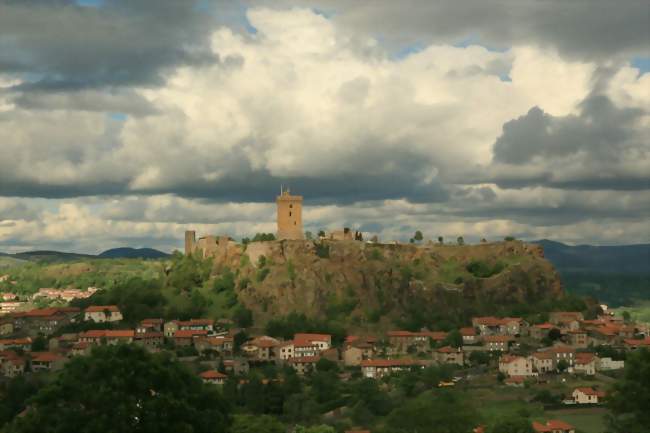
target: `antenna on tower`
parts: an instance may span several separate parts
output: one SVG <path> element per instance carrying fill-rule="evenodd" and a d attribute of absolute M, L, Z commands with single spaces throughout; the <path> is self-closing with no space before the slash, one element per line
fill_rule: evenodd
<path fill-rule="evenodd" d="M 283 186 L 281 183 L 280 190 L 280 195 L 284 194 L 283 193 Z"/>

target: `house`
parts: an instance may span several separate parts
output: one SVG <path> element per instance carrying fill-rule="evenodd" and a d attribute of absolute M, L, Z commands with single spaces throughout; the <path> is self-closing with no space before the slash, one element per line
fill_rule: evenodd
<path fill-rule="evenodd" d="M 478 329 L 481 335 L 507 335 L 514 336 L 521 335 L 527 329 L 528 325 L 522 318 L 511 317 L 499 318 L 491 316 L 485 317 L 476 317 L 472 319 L 472 326 Z"/>
<path fill-rule="evenodd" d="M 529 333 L 531 337 L 536 340 L 541 340 L 548 336 L 551 329 L 556 327 L 552 324 L 547 322 L 547 323 L 538 324 L 534 325 L 529 328 Z"/>
<path fill-rule="evenodd" d="M 207 336 L 207 330 L 177 330 L 173 335 L 173 341 L 176 346 L 193 346 L 194 340 L 198 338 Z"/>
<path fill-rule="evenodd" d="M 460 328 L 460 333 L 462 337 L 463 343 L 465 345 L 470 345 L 475 344 L 479 342 L 478 335 L 476 329 L 473 327 L 462 327 L 464 328 Z"/>
<path fill-rule="evenodd" d="M 62 368 L 64 364 L 67 360 L 67 358 L 59 354 L 51 352 L 31 352 L 31 368 L 33 372 L 42 371 L 53 371 Z"/>
<path fill-rule="evenodd" d="M 276 355 L 280 361 L 286 361 L 289 359 L 294 357 L 294 345 L 293 341 L 287 341 L 279 344 L 276 348 Z"/>
<path fill-rule="evenodd" d="M 248 373 L 250 369 L 250 366 L 248 360 L 239 358 L 229 359 L 223 361 L 225 368 L 227 373 L 232 373 L 236 375 L 244 375 Z"/>
<path fill-rule="evenodd" d="M 575 427 L 563 421 L 559 420 L 549 420 L 544 424 L 534 421 L 532 425 L 534 431 L 538 433 L 575 433 Z"/>
<path fill-rule="evenodd" d="M 252 361 L 258 361 L 265 362 L 275 360 L 275 348 L 280 345 L 280 341 L 270 336 L 261 336 L 252 339 L 242 345 L 241 349 L 245 356 Z"/>
<path fill-rule="evenodd" d="M 328 334 L 315 334 L 299 333 L 294 335 L 293 343 L 294 345 L 294 352 L 296 357 L 305 356 L 314 356 L 321 352 L 330 348 L 332 336 Z"/>
<path fill-rule="evenodd" d="M 298 357 L 290 358 L 287 362 L 296 372 L 299 375 L 304 375 L 309 373 L 315 370 L 317 362 L 320 360 L 320 356 L 306 356 L 302 357 Z"/>
<path fill-rule="evenodd" d="M 111 345 L 115 345 L 121 343 L 133 343 L 135 336 L 135 331 L 131 329 L 132 330 L 105 330 L 104 333 L 106 344 Z"/>
<path fill-rule="evenodd" d="M 227 336 L 217 336 L 213 337 L 200 337 L 195 340 L 195 348 L 201 353 L 208 351 L 212 351 L 217 353 L 221 355 L 231 355 L 233 351 L 234 343 L 234 338 Z"/>
<path fill-rule="evenodd" d="M 2 321 L 4 322 L 0 322 L 0 336 L 13 334 L 14 330 L 14 325 L 12 321 Z"/>
<path fill-rule="evenodd" d="M 504 355 L 499 358 L 499 371 L 508 376 L 531 376 L 535 374 L 533 371 L 533 363 L 532 359 L 520 356 Z"/>
<path fill-rule="evenodd" d="M 587 348 L 589 345 L 589 339 L 587 331 L 582 329 L 577 330 L 570 330 L 567 332 L 568 342 L 572 347 L 579 348 Z"/>
<path fill-rule="evenodd" d="M 31 338 L 27 337 L 28 338 L 4 339 L 0 339 L 0 351 L 10 349 L 20 349 L 26 351 L 30 350 L 32 342 Z"/>
<path fill-rule="evenodd" d="M 150 332 L 162 332 L 163 330 L 164 323 L 163 319 L 159 318 L 150 318 L 148 319 L 143 319 L 136 328 L 136 333 L 140 334 Z"/>
<path fill-rule="evenodd" d="M 102 340 L 105 339 L 105 330 L 90 330 L 83 332 L 79 333 L 79 342 L 84 343 L 93 344 L 97 345 L 102 344 Z"/>
<path fill-rule="evenodd" d="M 16 377 L 20 375 L 24 374 L 26 365 L 25 359 L 14 354 L 14 356 L 10 356 L 5 360 L 0 363 L 1 370 L 3 375 L 10 378 Z"/>
<path fill-rule="evenodd" d="M 50 335 L 60 327 L 76 321 L 76 318 L 80 311 L 78 308 L 70 307 L 52 307 L 48 308 L 36 309 L 24 312 L 14 313 L 12 316 L 14 320 L 14 328 L 22 330 L 31 336 L 35 336 L 39 334 Z"/>
<path fill-rule="evenodd" d="M 348 336 L 345 341 L 343 347 L 344 351 L 349 348 L 356 348 L 361 349 L 363 359 L 368 359 L 373 358 L 377 349 L 377 341 L 378 341 L 376 337 L 370 337 Z"/>
<path fill-rule="evenodd" d="M 135 343 L 140 346 L 148 349 L 154 351 L 164 344 L 164 336 L 163 332 L 153 331 L 142 333 L 135 333 L 134 338 Z"/>
<path fill-rule="evenodd" d="M 577 330 L 580 328 L 580 324 L 584 319 L 583 313 L 577 312 L 551 312 L 549 315 L 549 322 L 557 327 L 562 328 L 560 329 Z"/>
<path fill-rule="evenodd" d="M 596 374 L 597 362 L 597 357 L 592 353 L 576 353 L 574 363 L 573 372 L 577 374 L 592 375 L 592 376 Z"/>
<path fill-rule="evenodd" d="M 510 376 L 505 379 L 503 383 L 508 386 L 519 387 L 523 387 L 525 384 L 526 377 L 524 376 Z"/>
<path fill-rule="evenodd" d="M 180 329 L 178 325 L 178 321 L 174 320 L 173 321 L 169 321 L 164 323 L 163 328 L 163 330 L 165 337 L 169 338 L 173 338 L 174 334 Z"/>
<path fill-rule="evenodd" d="M 581 387 L 575 389 L 572 394 L 573 401 L 577 404 L 597 404 L 605 398 L 606 394 L 604 391 L 598 391 L 591 387 Z"/>
<path fill-rule="evenodd" d="M 533 364 L 533 369 L 539 373 L 546 373 L 551 372 L 556 370 L 555 361 L 555 354 L 548 352 L 534 352 L 531 357 Z"/>
<path fill-rule="evenodd" d="M 492 352 L 497 351 L 506 352 L 510 349 L 510 344 L 514 341 L 513 337 L 505 335 L 487 335 L 482 338 L 484 345 L 488 351 Z"/>
<path fill-rule="evenodd" d="M 644 347 L 650 349 L 650 337 L 647 337 L 643 339 L 625 339 L 624 342 L 624 347 L 629 350 L 635 350 L 635 349 Z"/>
<path fill-rule="evenodd" d="M 558 363 L 563 360 L 571 367 L 574 365 L 575 357 L 576 352 L 574 348 L 566 346 L 561 345 L 557 345 L 550 348 L 545 351 L 554 354 L 554 364 L 557 368 Z"/>
<path fill-rule="evenodd" d="M 84 321 L 92 321 L 96 323 L 115 322 L 123 320 L 122 314 L 119 309 L 116 305 L 108 305 L 104 306 L 90 306 L 84 310 Z"/>
<path fill-rule="evenodd" d="M 596 367 L 597 371 L 604 370 L 615 370 L 624 368 L 625 361 L 621 360 L 614 360 L 609 357 L 602 357 L 604 358 L 597 357 L 597 365 Z"/>
<path fill-rule="evenodd" d="M 402 331 L 391 331 L 387 333 L 390 348 L 392 353 L 400 353 L 404 354 L 410 351 L 421 352 L 428 352 L 431 350 L 432 342 L 436 343 L 444 340 L 447 336 L 447 332 L 440 332 L 422 331 L 418 332 Z"/>
<path fill-rule="evenodd" d="M 86 342 L 77 342 L 77 343 L 73 345 L 71 350 L 70 353 L 72 356 L 85 356 L 89 354 L 90 354 L 92 347 L 92 343 Z"/>
<path fill-rule="evenodd" d="M 227 375 L 216 370 L 210 370 L 201 373 L 200 376 L 204 383 L 208 383 L 216 385 L 223 385 L 228 376 Z"/>
<path fill-rule="evenodd" d="M 412 368 L 421 368 L 425 365 L 421 361 L 408 359 L 372 359 L 368 360 L 364 360 L 360 362 L 363 377 L 375 379 L 378 379 L 383 377 L 400 371 L 409 370 Z"/>
<path fill-rule="evenodd" d="M 204 330 L 211 334 L 214 330 L 214 320 L 210 319 L 191 319 L 187 321 L 178 321 L 177 324 L 179 330 Z"/>
<path fill-rule="evenodd" d="M 448 346 L 436 349 L 434 357 L 437 362 L 443 364 L 453 364 L 461 366 L 464 364 L 464 355 L 463 351 L 459 348 L 455 348 Z"/>

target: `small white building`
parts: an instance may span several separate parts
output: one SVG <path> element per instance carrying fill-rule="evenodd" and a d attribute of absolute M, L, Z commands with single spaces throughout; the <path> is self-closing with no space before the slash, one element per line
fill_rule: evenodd
<path fill-rule="evenodd" d="M 519 356 L 504 355 L 499 360 L 499 371 L 509 376 L 533 376 L 533 362 L 531 358 Z"/>
<path fill-rule="evenodd" d="M 115 322 L 123 320 L 123 316 L 119 309 L 116 305 L 109 305 L 105 306 L 91 306 L 87 308 L 84 312 L 84 321 L 92 321 L 96 323 Z"/>
<path fill-rule="evenodd" d="M 572 396 L 576 404 L 597 404 L 602 401 L 605 396 L 605 392 L 596 390 L 590 387 L 580 387 L 582 388 L 577 388 L 573 391 Z"/>

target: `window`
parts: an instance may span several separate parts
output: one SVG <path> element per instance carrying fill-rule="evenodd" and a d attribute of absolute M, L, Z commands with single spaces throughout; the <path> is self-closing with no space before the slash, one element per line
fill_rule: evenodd
<path fill-rule="evenodd" d="M 292 208 L 294 206 L 291 204 L 289 204 L 289 208 Z"/>
<path fill-rule="evenodd" d="M 292 212 L 290 210 L 289 215 L 290 216 L 292 216 Z"/>

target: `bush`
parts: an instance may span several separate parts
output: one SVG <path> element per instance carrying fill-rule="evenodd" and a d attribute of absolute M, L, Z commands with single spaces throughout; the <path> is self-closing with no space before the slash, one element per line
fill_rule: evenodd
<path fill-rule="evenodd" d="M 321 258 L 329 258 L 330 254 L 330 249 L 329 245 L 326 245 L 322 243 L 316 243 L 315 246 L 315 251 L 317 256 Z"/>
<path fill-rule="evenodd" d="M 485 262 L 477 260 L 475 260 L 466 265 L 466 270 L 474 276 L 478 278 L 488 278 L 492 276 L 500 273 L 505 267 L 504 263 L 498 262 L 492 266 Z"/>
<path fill-rule="evenodd" d="M 263 268 L 258 270 L 256 276 L 256 280 L 259 282 L 263 282 L 264 280 L 270 272 L 270 269 L 268 268 Z"/>

